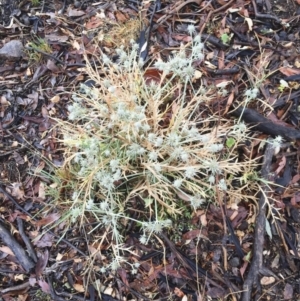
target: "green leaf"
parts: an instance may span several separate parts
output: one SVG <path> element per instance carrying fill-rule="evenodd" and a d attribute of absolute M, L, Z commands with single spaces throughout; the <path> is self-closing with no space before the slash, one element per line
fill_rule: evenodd
<path fill-rule="evenodd" d="M 222 33 L 221 39 L 223 43 L 224 44 L 228 44 L 228 43 L 230 40 L 230 36 L 225 33 L 223 35 Z"/>
<path fill-rule="evenodd" d="M 229 148 L 233 147 L 235 145 L 236 141 L 234 138 L 231 137 L 227 139 L 226 142 L 226 146 Z"/>

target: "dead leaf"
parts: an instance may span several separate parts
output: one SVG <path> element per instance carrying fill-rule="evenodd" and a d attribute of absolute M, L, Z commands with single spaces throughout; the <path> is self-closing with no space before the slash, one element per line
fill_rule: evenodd
<path fill-rule="evenodd" d="M 186 295 L 181 291 L 183 290 L 178 289 L 180 288 L 175 287 L 174 292 L 175 295 L 180 298 L 182 298 Z"/>
<path fill-rule="evenodd" d="M 271 264 L 271 267 L 274 268 L 278 268 L 279 264 L 280 256 L 278 253 L 273 260 Z"/>
<path fill-rule="evenodd" d="M 85 290 L 82 284 L 75 283 L 73 286 L 73 288 L 77 291 L 83 293 L 81 292 L 85 292 Z"/>
<path fill-rule="evenodd" d="M 9 247 L 5 246 L 1 246 L 0 248 L 0 252 L 1 250 L 2 252 L 12 256 L 15 256 L 11 249 Z"/>
<path fill-rule="evenodd" d="M 37 246 L 38 247 L 42 248 L 47 247 L 51 247 L 53 243 L 54 236 L 53 235 L 49 233 L 45 233 L 39 240 L 33 240 L 33 244 Z"/>
<path fill-rule="evenodd" d="M 13 183 L 11 187 L 10 186 L 11 194 L 12 196 L 19 200 L 23 200 L 24 198 L 25 193 L 24 192 L 23 187 L 21 183 Z"/>
<path fill-rule="evenodd" d="M 86 28 L 89 29 L 94 29 L 99 27 L 103 25 L 103 20 L 99 18 L 96 17 L 98 16 L 93 16 L 85 25 Z"/>
<path fill-rule="evenodd" d="M 291 201 L 290 201 L 293 206 L 297 206 L 298 204 L 299 202 L 300 204 L 300 193 L 298 192 L 297 191 L 291 199 Z"/>
<path fill-rule="evenodd" d="M 282 171 L 280 170 L 283 170 L 286 164 L 286 158 L 284 155 L 279 162 L 278 165 L 278 166 L 274 173 L 277 175 L 280 175 L 278 174 Z"/>
<path fill-rule="evenodd" d="M 291 300 L 293 297 L 293 286 L 291 284 L 287 283 L 286 283 L 283 294 L 285 300 Z"/>
<path fill-rule="evenodd" d="M 20 280 L 24 280 L 24 274 L 18 274 L 14 276 L 14 280 L 16 281 Z"/>
<path fill-rule="evenodd" d="M 160 83 L 161 79 L 162 72 L 160 71 L 156 68 L 149 68 L 145 71 L 144 75 L 145 81 L 147 85 L 150 85 L 153 81 L 153 83 L 158 84 Z"/>
<path fill-rule="evenodd" d="M 56 221 L 60 218 L 60 214 L 56 213 L 52 213 L 38 221 L 34 222 L 38 227 L 51 224 L 52 223 Z"/>
<path fill-rule="evenodd" d="M 101 259 L 102 261 L 102 256 L 100 251 L 93 246 L 92 245 L 88 245 L 88 249 L 90 253 L 90 256 L 95 258 L 96 259 L 100 261 Z"/>
<path fill-rule="evenodd" d="M 57 261 L 61 261 L 64 255 L 60 253 L 58 253 L 55 259 Z"/>
<path fill-rule="evenodd" d="M 48 118 L 49 116 L 48 110 L 44 104 L 41 109 L 41 113 L 44 118 Z"/>
<path fill-rule="evenodd" d="M 273 276 L 269 277 L 265 276 L 263 277 L 262 277 L 260 282 L 262 286 L 263 285 L 267 285 L 271 284 L 275 282 L 275 278 Z"/>
<path fill-rule="evenodd" d="M 195 70 L 193 77 L 193 81 L 196 80 L 200 79 L 202 77 L 203 73 L 201 71 L 197 70 Z"/>
<path fill-rule="evenodd" d="M 243 265 L 242 266 L 239 270 L 240 270 L 241 277 L 243 277 L 244 274 L 248 266 L 249 262 L 248 261 L 244 261 Z"/>
<path fill-rule="evenodd" d="M 8 106 L 12 104 L 6 99 L 6 98 L 3 94 L 0 98 L 0 104 L 3 106 Z"/>
<path fill-rule="evenodd" d="M 300 179 L 300 174 L 296 174 L 292 179 L 291 184 L 296 184 Z"/>
<path fill-rule="evenodd" d="M 119 11 L 116 11 L 115 16 L 117 21 L 123 23 L 127 21 L 128 19 L 128 17 L 124 14 Z"/>
<path fill-rule="evenodd" d="M 50 294 L 50 288 L 48 283 L 44 280 L 41 279 L 37 281 L 43 292 L 48 293 L 46 294 Z"/>
<path fill-rule="evenodd" d="M 231 106 L 234 99 L 234 91 L 232 91 L 229 96 L 227 102 L 224 114 L 226 114 Z"/>
<path fill-rule="evenodd" d="M 53 72 L 51 73 L 58 73 L 60 72 L 60 68 L 54 63 L 54 61 L 49 59 L 48 61 L 47 59 L 47 65 L 46 65 L 49 70 Z"/>
<path fill-rule="evenodd" d="M 67 15 L 70 17 L 78 17 L 82 16 L 86 14 L 85 12 L 81 10 L 74 9 L 73 10 L 70 6 L 67 11 Z"/>
<path fill-rule="evenodd" d="M 40 79 L 42 75 L 43 76 L 46 73 L 48 69 L 46 65 L 44 64 L 43 64 L 39 66 L 36 70 L 33 76 L 32 81 L 35 81 Z"/>
<path fill-rule="evenodd" d="M 25 160 L 24 159 L 19 153 L 15 152 L 14 151 L 13 156 L 15 160 L 18 165 L 20 164 L 21 165 L 25 163 Z"/>
<path fill-rule="evenodd" d="M 57 103 L 60 101 L 60 96 L 58 95 L 56 95 L 50 99 L 51 102 L 56 104 Z"/>
<path fill-rule="evenodd" d="M 191 240 L 195 238 L 202 238 L 208 240 L 210 240 L 206 236 L 202 234 L 202 230 L 198 229 L 194 229 L 196 230 L 191 230 L 187 232 L 182 236 L 184 240 Z"/>
<path fill-rule="evenodd" d="M 293 68 L 289 67 L 282 67 L 278 69 L 280 70 L 279 71 L 285 75 L 288 76 L 297 75 L 295 74 L 300 74 L 300 69 Z"/>
<path fill-rule="evenodd" d="M 245 19 L 248 25 L 249 31 L 252 31 L 253 27 L 253 22 L 251 18 L 246 17 Z"/>
<path fill-rule="evenodd" d="M 36 276 L 39 277 L 41 276 L 44 270 L 47 265 L 49 257 L 49 251 L 46 249 L 44 253 L 39 253 L 38 261 L 37 261 L 35 270 L 36 272 Z"/>
<path fill-rule="evenodd" d="M 129 287 L 128 276 L 128 275 L 125 269 L 123 268 L 118 269 L 117 271 L 119 275 L 122 280 L 123 284 L 124 282 L 125 287 Z"/>
<path fill-rule="evenodd" d="M 296 68 L 300 68 L 300 60 L 298 59 L 296 59 L 294 63 L 294 64 Z"/>
<path fill-rule="evenodd" d="M 45 191 L 45 186 L 43 182 L 40 182 L 39 185 L 38 197 L 42 200 L 45 200 L 46 196 Z"/>
<path fill-rule="evenodd" d="M 46 35 L 45 34 L 45 39 L 46 39 L 50 41 L 55 42 L 53 41 L 64 43 L 68 40 L 69 36 L 65 35 L 58 35 L 54 33 Z"/>

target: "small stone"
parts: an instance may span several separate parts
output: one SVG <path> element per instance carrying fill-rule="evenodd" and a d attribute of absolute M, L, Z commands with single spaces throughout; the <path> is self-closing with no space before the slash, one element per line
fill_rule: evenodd
<path fill-rule="evenodd" d="M 79 1 L 74 1 L 74 6 L 75 8 L 79 8 L 81 6 L 81 2 Z"/>
<path fill-rule="evenodd" d="M 11 40 L 11 41 L 5 44 L 0 50 L 0 57 L 8 59 L 16 59 L 20 58 L 23 54 L 23 50 L 24 48 L 22 43 L 18 40 Z"/>
<path fill-rule="evenodd" d="M 238 267 L 240 264 L 240 259 L 238 257 L 234 257 L 230 259 L 229 264 L 233 267 Z"/>

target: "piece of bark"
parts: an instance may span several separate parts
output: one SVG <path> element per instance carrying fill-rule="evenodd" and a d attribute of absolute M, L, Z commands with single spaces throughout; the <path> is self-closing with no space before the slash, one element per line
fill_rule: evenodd
<path fill-rule="evenodd" d="M 239 107 L 233 110 L 230 114 L 238 118 L 240 118 L 248 124 L 249 124 L 252 129 L 268 134 L 274 137 L 278 136 L 282 136 L 284 138 L 288 141 L 294 141 L 300 138 L 300 131 L 295 129 L 291 127 L 287 127 L 273 122 L 269 120 L 265 117 L 254 110 L 242 107 Z"/>
<path fill-rule="evenodd" d="M 17 218 L 18 228 L 20 235 L 22 238 L 27 248 L 29 254 L 31 258 L 36 263 L 38 260 L 34 249 L 31 242 L 25 233 L 24 228 L 23 222 L 21 218 Z"/>
<path fill-rule="evenodd" d="M 255 227 L 254 239 L 253 252 L 253 256 L 250 264 L 250 268 L 243 285 L 243 291 L 241 301 L 248 301 L 257 300 L 257 295 L 253 299 L 252 292 L 254 287 L 259 285 L 259 274 L 263 269 L 263 254 L 264 238 L 266 223 L 266 211 L 267 205 L 265 203 L 269 201 L 266 199 L 269 189 L 268 183 L 261 187 L 262 192 L 260 193 L 260 197 L 258 203 L 258 214 L 256 218 Z M 264 156 L 261 173 L 262 178 L 269 182 L 269 177 L 271 168 L 272 160 L 274 153 L 274 148 L 271 144 L 267 144 Z"/>
<path fill-rule="evenodd" d="M 12 251 L 16 257 L 19 262 L 27 273 L 31 271 L 34 268 L 35 264 L 31 258 L 27 255 L 24 249 L 17 241 L 9 231 L 8 231 L 3 222 L 0 221 L 0 236 L 4 244 L 8 246 Z"/>

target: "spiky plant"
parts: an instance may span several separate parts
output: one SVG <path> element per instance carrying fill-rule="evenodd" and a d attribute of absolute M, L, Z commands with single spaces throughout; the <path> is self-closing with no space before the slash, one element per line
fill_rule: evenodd
<path fill-rule="evenodd" d="M 124 249 L 121 230 L 123 221 L 131 219 L 141 227 L 141 242 L 146 244 L 153 233 L 158 233 L 172 224 L 172 217 L 188 210 L 190 214 L 198 208 L 216 200 L 216 195 L 220 196 L 227 195 L 234 202 L 239 202 L 243 197 L 240 188 L 234 188 L 232 182 L 236 179 L 241 180 L 243 174 L 251 171 L 253 167 L 252 162 L 238 162 L 236 148 L 246 136 L 247 128 L 243 123 L 235 124 L 212 115 L 204 119 L 200 117 L 199 106 L 208 102 L 202 87 L 196 90 L 191 85 L 195 70 L 192 62 L 203 59 L 203 46 L 198 35 L 192 39 L 190 48 L 183 48 L 172 56 L 169 61 L 155 63 L 155 69 L 161 76 L 154 81 L 150 80 L 138 59 L 138 46 L 133 43 L 131 52 L 127 53 L 123 48 L 117 49 L 118 59 L 117 64 L 103 53 L 101 74 L 90 65 L 86 66 L 89 76 L 96 84 L 92 88 L 82 84 L 77 92 L 72 95 L 72 101 L 68 107 L 68 121 L 56 120 L 63 135 L 62 141 L 65 152 L 64 166 L 56 171 L 56 190 L 63 192 L 60 197 L 56 196 L 55 207 L 65 212 L 64 219 L 72 223 L 92 218 L 106 229 L 105 233 L 111 233 L 114 258 L 106 268 L 116 269 L 123 261 L 122 253 Z M 147 217 L 139 221 L 127 215 L 131 200 L 136 197 L 143 201 Z M 230 148 L 225 145 L 227 138 L 231 139 Z M 178 206 L 184 200 L 185 206 Z"/>

